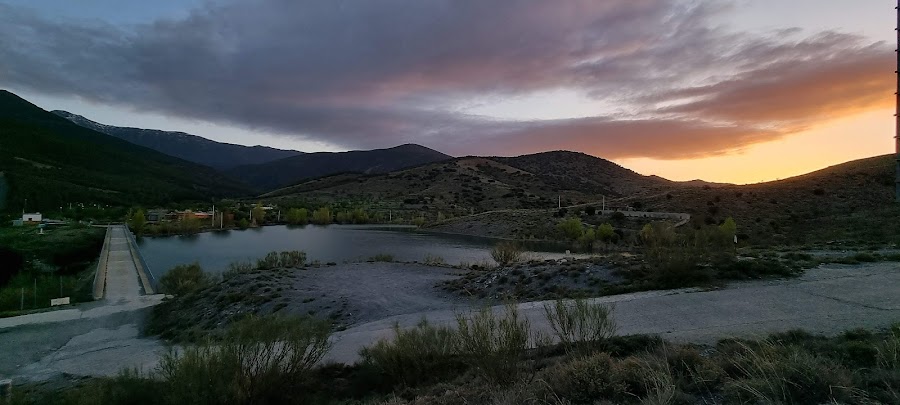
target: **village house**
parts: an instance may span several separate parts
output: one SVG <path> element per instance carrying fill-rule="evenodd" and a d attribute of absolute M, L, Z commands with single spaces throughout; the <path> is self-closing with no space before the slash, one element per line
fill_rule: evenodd
<path fill-rule="evenodd" d="M 41 223 L 42 221 L 42 214 L 40 213 L 23 213 L 22 218 L 22 222 L 25 224 L 34 224 Z"/>

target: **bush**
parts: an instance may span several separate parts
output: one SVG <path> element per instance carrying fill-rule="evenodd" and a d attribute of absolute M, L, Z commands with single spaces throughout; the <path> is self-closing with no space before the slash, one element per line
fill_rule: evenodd
<path fill-rule="evenodd" d="M 280 267 L 289 268 L 295 268 L 302 267 L 306 262 L 306 256 L 305 252 L 299 251 L 284 251 L 280 253 Z"/>
<path fill-rule="evenodd" d="M 588 357 L 578 359 L 556 366 L 549 370 L 544 377 L 548 386 L 552 390 L 554 395 L 565 399 L 575 404 L 593 404 L 595 400 L 602 399 L 610 400 L 624 398 L 627 393 L 627 387 L 620 378 L 616 369 L 615 361 L 606 353 L 599 353 Z"/>
<path fill-rule="evenodd" d="M 285 251 L 281 252 L 270 252 L 264 257 L 257 260 L 256 268 L 262 270 L 268 270 L 278 268 L 294 268 L 301 267 L 306 264 L 306 256 L 305 252 L 299 251 Z"/>
<path fill-rule="evenodd" d="M 159 366 L 158 375 L 166 384 L 166 390 L 160 393 L 171 403 L 280 403 L 296 401 L 298 396 L 302 395 L 302 384 L 306 375 L 324 356 L 330 348 L 328 324 L 311 318 L 297 318 L 277 316 L 249 317 L 230 325 L 223 340 L 212 343 L 186 347 L 180 355 L 172 352 L 162 358 Z"/>
<path fill-rule="evenodd" d="M 616 333 L 617 327 L 612 315 L 610 307 L 606 305 L 589 302 L 585 299 L 576 299 L 571 301 L 557 300 L 552 304 L 544 303 L 544 310 L 546 317 L 556 337 L 569 350 L 587 344 L 597 343 L 611 337 Z"/>
<path fill-rule="evenodd" d="M 257 260 L 256 268 L 262 270 L 267 270 L 276 268 L 280 266 L 280 255 L 276 252 L 269 252 L 266 256 Z"/>
<path fill-rule="evenodd" d="M 249 262 L 233 262 L 228 265 L 228 270 L 222 273 L 222 280 L 228 280 L 242 273 L 246 273 L 251 271 L 255 269 L 253 265 Z"/>
<path fill-rule="evenodd" d="M 435 266 L 441 266 L 446 265 L 446 262 L 444 258 L 440 256 L 430 254 L 426 254 L 425 259 L 424 257 L 424 262 L 426 265 Z"/>
<path fill-rule="evenodd" d="M 518 364 L 529 346 L 531 335 L 530 322 L 522 316 L 514 304 L 508 304 L 502 317 L 489 308 L 465 315 L 457 314 L 457 330 L 459 334 L 460 352 L 469 365 L 480 371 L 483 377 L 492 383 L 506 383 L 512 381 L 518 374 Z"/>
<path fill-rule="evenodd" d="M 452 375 L 459 368 L 458 351 L 458 336 L 451 328 L 431 326 L 424 318 L 415 328 L 404 330 L 395 323 L 394 330 L 394 338 L 390 340 L 381 340 L 372 346 L 362 349 L 360 353 L 363 364 L 379 371 L 394 385 L 414 386 L 424 382 L 433 381 Z"/>
<path fill-rule="evenodd" d="M 389 254 L 378 254 L 369 258 L 370 261 L 379 262 L 393 262 L 395 261 L 395 257 L 393 255 Z"/>
<path fill-rule="evenodd" d="M 515 263 L 519 261 L 523 253 L 517 244 L 510 242 L 500 242 L 491 249 L 490 253 L 492 258 L 501 266 L 506 266 Z"/>
<path fill-rule="evenodd" d="M 160 282 L 163 292 L 170 295 L 179 296 L 208 287 L 213 283 L 212 277 L 204 272 L 197 262 L 189 265 L 180 265 L 175 267 L 160 278 Z"/>

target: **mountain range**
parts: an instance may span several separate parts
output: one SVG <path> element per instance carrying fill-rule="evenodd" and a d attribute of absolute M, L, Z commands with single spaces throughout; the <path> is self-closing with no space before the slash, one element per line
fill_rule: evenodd
<path fill-rule="evenodd" d="M 278 149 L 264 146 L 247 146 L 217 142 L 195 135 L 182 132 L 112 126 L 99 123 L 76 114 L 60 110 L 55 110 L 51 112 L 80 126 L 102 133 L 182 159 L 214 168 L 218 170 L 227 170 L 238 166 L 264 163 L 303 154 L 299 151 Z"/>
<path fill-rule="evenodd" d="M 298 183 L 307 179 L 347 172 L 367 174 L 383 173 L 448 159 L 452 156 L 419 145 L 409 144 L 383 149 L 337 152 L 304 153 L 299 151 L 278 149 L 262 146 L 246 146 L 219 142 L 182 132 L 112 126 L 96 122 L 79 115 L 60 110 L 51 112 L 82 127 L 102 133 L 182 159 L 214 168 L 231 177 L 242 181 L 259 191 L 266 191 Z"/>
<path fill-rule="evenodd" d="M 207 200 L 218 197 L 249 195 L 249 188 L 208 167 L 184 160 L 76 125 L 68 120 L 48 112 L 7 91 L 0 90 L 0 170 L 7 196 L 7 209 L 47 210 L 77 202 L 117 205 L 156 204 L 187 200 Z"/>

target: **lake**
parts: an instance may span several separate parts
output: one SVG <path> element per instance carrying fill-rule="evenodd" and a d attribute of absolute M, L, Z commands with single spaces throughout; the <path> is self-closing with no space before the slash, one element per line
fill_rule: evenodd
<path fill-rule="evenodd" d="M 423 261 L 427 255 L 441 256 L 448 264 L 458 264 L 462 262 L 479 263 L 485 260 L 491 261 L 489 250 L 497 241 L 485 238 L 418 232 L 412 227 L 343 225 L 315 226 L 311 225 L 299 227 L 282 225 L 239 230 L 202 233 L 190 236 L 145 237 L 138 240 L 138 245 L 148 267 L 157 278 L 176 265 L 198 262 L 205 271 L 215 273 L 225 271 L 230 263 L 241 261 L 254 261 L 272 251 L 300 250 L 306 252 L 308 261 L 332 262 L 361 261 L 379 254 L 389 254 L 399 261 Z M 550 245 L 535 245 L 528 248 L 541 251 L 537 256 L 549 258 L 561 257 L 564 249 Z"/>

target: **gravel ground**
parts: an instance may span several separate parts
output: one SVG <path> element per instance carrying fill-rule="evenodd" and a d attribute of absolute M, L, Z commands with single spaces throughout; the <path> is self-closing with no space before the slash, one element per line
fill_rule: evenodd
<path fill-rule="evenodd" d="M 199 293 L 191 294 L 167 302 L 155 313 L 149 330 L 167 339 L 188 340 L 199 337 L 207 331 L 218 329 L 235 317 L 250 313 L 257 314 L 279 313 L 311 316 L 330 320 L 337 330 L 396 315 L 469 306 L 474 301 L 436 288 L 439 283 L 457 278 L 462 271 L 447 267 L 402 263 L 367 262 L 314 266 L 292 269 L 257 270 L 242 273 Z"/>

